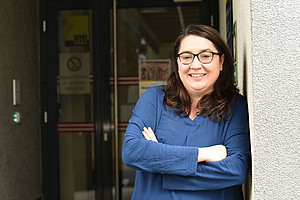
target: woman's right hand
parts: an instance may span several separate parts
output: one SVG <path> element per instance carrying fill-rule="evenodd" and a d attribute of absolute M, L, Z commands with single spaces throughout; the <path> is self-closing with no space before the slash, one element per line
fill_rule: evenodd
<path fill-rule="evenodd" d="M 198 148 L 198 162 L 214 162 L 222 160 L 227 157 L 227 150 L 225 146 L 223 145 L 213 145 L 215 146 L 208 147 Z"/>

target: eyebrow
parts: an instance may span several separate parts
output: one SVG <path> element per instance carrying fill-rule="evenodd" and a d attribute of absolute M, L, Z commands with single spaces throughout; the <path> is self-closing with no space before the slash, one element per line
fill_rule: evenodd
<path fill-rule="evenodd" d="M 199 51 L 199 53 L 205 52 L 209 51 L 207 52 L 214 52 L 212 50 L 208 48 L 209 49 L 204 49 Z M 190 51 L 183 51 L 177 54 L 186 53 L 193 53 Z"/>

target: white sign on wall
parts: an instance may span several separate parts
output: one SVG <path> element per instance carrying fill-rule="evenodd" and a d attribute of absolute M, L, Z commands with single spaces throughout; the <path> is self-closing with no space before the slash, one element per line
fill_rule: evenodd
<path fill-rule="evenodd" d="M 60 53 L 59 58 L 60 68 L 59 66 L 60 72 L 60 93 L 61 95 L 70 94 L 89 94 L 90 92 L 89 74 L 90 72 L 90 54 L 88 53 Z"/>

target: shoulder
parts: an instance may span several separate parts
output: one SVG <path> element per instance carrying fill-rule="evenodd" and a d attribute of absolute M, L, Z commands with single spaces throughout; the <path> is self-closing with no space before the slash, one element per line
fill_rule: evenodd
<path fill-rule="evenodd" d="M 238 93 L 239 94 L 236 94 L 233 105 L 233 109 L 236 107 L 242 106 L 246 106 L 247 108 L 247 102 L 245 97 Z"/>
<path fill-rule="evenodd" d="M 159 85 L 161 86 L 155 86 L 148 89 L 147 89 L 145 93 L 164 93 L 163 89 L 162 91 L 163 85 Z"/>
<path fill-rule="evenodd" d="M 231 117 L 237 119 L 235 118 L 240 118 L 240 119 L 248 116 L 248 110 L 247 101 L 245 97 L 240 94 L 237 94 L 235 97 L 234 102 L 232 106 L 231 113 Z"/>
<path fill-rule="evenodd" d="M 248 110 L 246 98 L 239 94 L 237 94 L 234 101 L 231 112 L 230 117 L 228 122 L 230 126 L 229 130 L 233 133 L 240 132 L 248 132 L 249 130 L 249 125 Z"/>
<path fill-rule="evenodd" d="M 157 123 L 161 113 L 163 103 L 164 91 L 160 89 L 163 87 L 157 86 L 159 87 L 154 87 L 147 89 L 139 99 L 135 106 L 133 110 L 133 115 L 131 119 L 132 120 L 138 120 L 143 122 L 144 126 L 148 126 L 152 127 L 153 130 L 156 130 Z"/>
<path fill-rule="evenodd" d="M 140 107 L 142 109 L 151 105 L 151 107 L 156 107 L 162 104 L 165 92 L 162 90 L 162 86 L 154 86 L 156 87 L 152 87 L 146 90 L 139 99 L 136 105 L 136 107 Z"/>
<path fill-rule="evenodd" d="M 163 88 L 162 84 L 161 86 L 158 86 L 152 87 L 146 90 L 143 94 L 140 99 L 160 99 L 164 97 L 165 93 L 162 89 Z"/>

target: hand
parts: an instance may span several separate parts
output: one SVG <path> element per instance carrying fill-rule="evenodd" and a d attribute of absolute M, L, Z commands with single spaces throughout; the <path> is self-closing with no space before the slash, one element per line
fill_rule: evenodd
<path fill-rule="evenodd" d="M 147 128 L 145 126 L 142 132 L 144 136 L 147 140 L 151 140 L 157 142 L 158 142 L 158 141 L 152 129 L 150 128 L 152 127 Z"/>
<path fill-rule="evenodd" d="M 198 148 L 198 162 L 214 162 L 222 160 L 227 157 L 227 150 L 225 146 L 223 145 L 213 145 L 215 146 L 200 148 Z"/>

